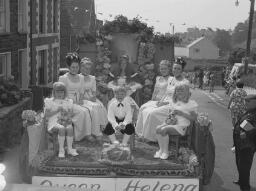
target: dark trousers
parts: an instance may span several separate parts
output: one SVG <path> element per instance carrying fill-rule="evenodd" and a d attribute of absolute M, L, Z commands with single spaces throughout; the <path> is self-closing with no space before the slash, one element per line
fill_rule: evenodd
<path fill-rule="evenodd" d="M 119 131 L 123 134 L 131 135 L 134 134 L 135 130 L 134 125 L 130 123 L 131 124 L 128 124 L 124 127 L 126 128 Z M 113 128 L 111 123 L 109 122 L 106 126 L 106 127 L 103 131 L 103 133 L 109 136 L 110 135 L 114 134 L 115 132 L 114 128 Z M 124 119 L 120 119 L 116 118 L 116 120 L 118 124 L 124 121 Z"/>
<path fill-rule="evenodd" d="M 236 150 L 235 151 L 236 164 L 239 175 L 239 179 L 240 189 L 243 190 L 250 190 L 250 172 L 253 161 L 253 158 L 255 151 L 250 147 L 240 149 L 236 142 L 238 138 L 236 137 L 240 135 L 233 134 L 234 141 Z"/>

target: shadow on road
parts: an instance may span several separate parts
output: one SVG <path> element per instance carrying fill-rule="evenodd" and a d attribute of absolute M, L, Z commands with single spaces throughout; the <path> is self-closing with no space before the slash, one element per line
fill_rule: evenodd
<path fill-rule="evenodd" d="M 214 172 L 211 179 L 211 183 L 208 185 L 204 187 L 203 191 L 214 191 L 212 190 L 217 191 L 234 191 L 234 189 L 227 189 L 223 187 L 224 183 L 221 177 L 217 174 L 215 173 L 217 172 Z"/>

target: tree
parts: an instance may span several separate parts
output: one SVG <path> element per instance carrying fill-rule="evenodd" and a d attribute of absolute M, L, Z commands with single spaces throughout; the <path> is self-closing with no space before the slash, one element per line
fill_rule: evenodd
<path fill-rule="evenodd" d="M 230 50 L 231 50 L 231 36 L 229 32 L 229 31 L 218 29 L 217 30 L 213 39 L 213 42 L 219 47 L 221 52 L 224 53 Z"/>
<path fill-rule="evenodd" d="M 242 62 L 242 58 L 245 57 L 246 53 L 246 50 L 242 48 L 237 48 L 233 50 L 232 51 L 229 56 L 228 61 L 229 63 L 233 65 L 235 63 L 240 63 Z"/>
<path fill-rule="evenodd" d="M 233 32 L 232 37 L 232 43 L 234 44 L 238 44 L 243 42 L 247 40 L 247 38 L 248 24 L 246 24 L 241 22 L 239 23 L 238 23 Z"/>

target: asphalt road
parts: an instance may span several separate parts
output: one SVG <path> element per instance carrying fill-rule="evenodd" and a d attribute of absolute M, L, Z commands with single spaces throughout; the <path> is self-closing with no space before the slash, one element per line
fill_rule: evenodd
<path fill-rule="evenodd" d="M 210 118 L 213 122 L 213 132 L 212 132 L 215 144 L 216 157 L 215 160 L 215 168 L 213 176 L 210 184 L 204 187 L 203 191 L 240 191 L 239 187 L 233 184 L 232 181 L 237 179 L 238 176 L 235 164 L 235 156 L 230 149 L 233 143 L 232 138 L 232 125 L 229 111 L 226 108 L 227 102 L 227 98 L 224 97 L 222 93 L 223 90 L 216 91 L 216 93 L 210 94 L 206 91 L 195 89 L 192 93 L 192 98 L 198 102 L 199 106 L 199 111 L 208 113 Z M 256 157 L 254 157 L 255 161 L 254 161 L 251 173 L 251 184 L 252 188 L 251 191 L 256 191 Z"/>

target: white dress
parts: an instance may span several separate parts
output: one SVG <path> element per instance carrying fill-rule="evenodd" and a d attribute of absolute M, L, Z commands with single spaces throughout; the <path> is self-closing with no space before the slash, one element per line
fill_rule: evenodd
<path fill-rule="evenodd" d="M 143 110 L 142 114 L 143 118 L 144 116 L 143 123 L 137 123 L 136 128 L 136 133 L 145 138 L 151 141 L 156 141 L 156 127 L 164 122 L 168 115 L 169 110 L 169 106 L 168 104 L 163 106 L 153 108 L 145 109 Z M 174 77 L 169 77 L 168 80 L 168 84 L 166 90 L 165 96 L 163 96 L 162 101 L 167 102 L 172 102 L 172 97 L 174 92 L 175 86 L 179 85 L 184 83 L 189 85 L 189 81 L 188 80 L 184 78 L 184 79 L 180 81 L 178 80 Z"/>
<path fill-rule="evenodd" d="M 91 112 L 92 122 L 92 134 L 96 135 L 97 136 L 101 136 L 102 134 L 101 129 L 100 131 L 100 126 L 106 126 L 107 122 L 108 122 L 107 117 L 107 111 L 104 106 L 100 100 L 96 99 L 96 102 L 90 101 L 90 99 L 94 96 L 92 92 L 96 92 L 96 81 L 95 76 L 89 75 L 85 81 L 85 77 L 83 83 L 83 95 L 85 99 L 84 102 L 83 107 L 89 108 L 90 112 Z"/>
<path fill-rule="evenodd" d="M 189 102 L 187 103 L 181 102 L 179 101 L 175 103 L 171 102 L 170 103 L 169 105 L 170 109 L 174 110 L 178 110 L 183 112 L 187 114 L 189 114 L 193 111 L 196 112 L 197 110 L 198 104 L 193 100 L 189 100 Z M 177 123 L 174 125 L 165 125 L 168 126 L 172 127 L 183 136 L 185 135 L 187 128 L 190 124 L 190 120 L 182 116 L 176 115 Z"/>
<path fill-rule="evenodd" d="M 74 129 L 74 136 L 76 141 L 80 141 L 81 140 L 86 136 L 91 135 L 92 131 L 92 120 L 90 112 L 90 110 L 77 104 L 80 98 L 80 94 L 82 93 L 83 85 L 83 76 L 79 75 L 79 82 L 74 83 L 74 82 L 70 81 L 68 74 L 68 73 L 61 76 L 60 75 L 59 81 L 64 83 L 67 89 L 68 98 L 72 99 L 74 104 L 73 107 L 74 116 L 72 120 L 74 124 L 75 128 Z"/>
<path fill-rule="evenodd" d="M 44 108 L 45 110 L 47 109 L 55 112 L 56 111 L 57 111 L 60 106 L 65 110 L 67 111 L 69 110 L 73 111 L 73 100 L 71 99 L 63 99 L 63 100 L 51 98 L 45 98 L 44 103 L 45 104 Z M 58 118 L 60 114 L 60 112 L 59 112 L 54 115 L 50 117 L 49 116 L 47 130 L 50 131 L 55 127 L 58 127 Z"/>
<path fill-rule="evenodd" d="M 156 108 L 157 108 L 157 105 L 156 105 L 158 101 L 155 101 L 151 100 L 142 105 L 141 106 L 139 110 L 138 118 L 136 126 L 136 130 L 138 134 L 142 134 L 142 128 L 145 123 L 145 119 L 147 119 L 147 115 L 150 113 L 151 109 Z M 155 88 L 154 86 L 154 91 L 156 91 L 156 100 L 161 100 L 163 97 L 165 95 L 168 82 L 169 77 L 167 80 L 161 76 L 157 76 L 156 79 Z"/>

